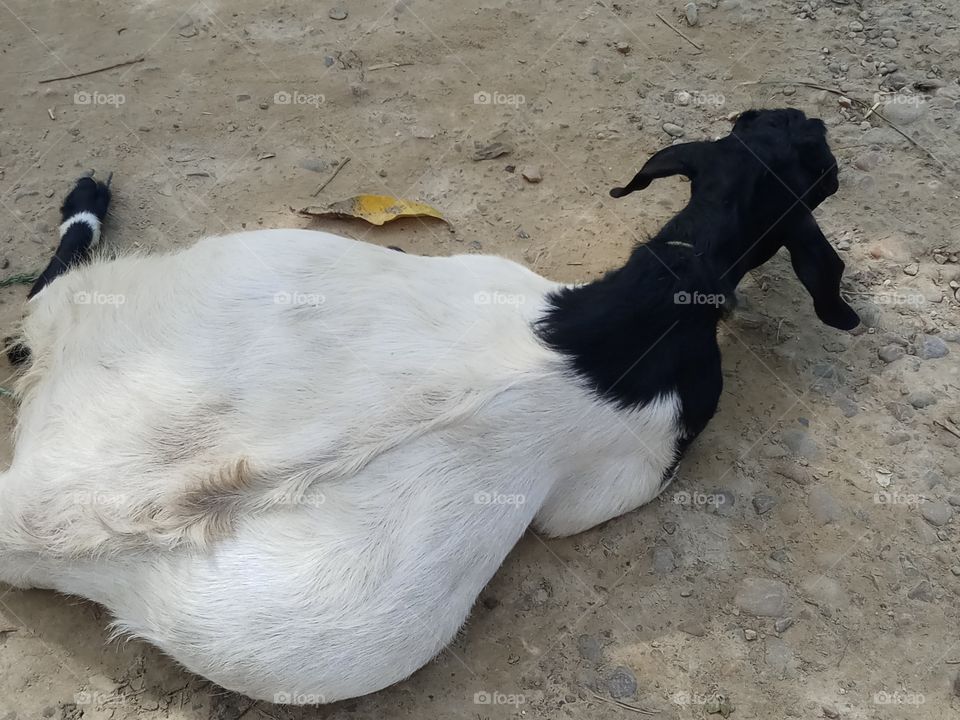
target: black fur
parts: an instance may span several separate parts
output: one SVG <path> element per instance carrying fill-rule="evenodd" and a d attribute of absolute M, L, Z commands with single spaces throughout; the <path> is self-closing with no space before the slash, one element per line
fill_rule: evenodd
<path fill-rule="evenodd" d="M 764 263 L 786 245 L 799 278 L 812 296 L 818 317 L 835 328 L 852 329 L 860 320 L 838 293 L 843 264 L 821 233 L 810 211 L 838 189 L 836 162 L 826 142 L 824 124 L 794 109 L 744 112 L 730 135 L 716 142 L 698 142 L 671 146 L 654 155 L 625 188 L 614 188 L 610 194 L 616 198 L 647 187 L 653 179 L 682 173 L 691 179 L 691 198 L 687 206 L 666 224 L 654 238 L 636 248 L 624 266 L 587 285 L 564 289 L 551 296 L 552 305 L 538 327 L 539 336 L 551 347 L 568 356 L 575 371 L 590 382 L 601 396 L 624 407 L 639 406 L 676 389 L 682 406 L 680 453 L 704 428 L 716 410 L 722 388 L 721 360 L 716 335 L 717 324 L 735 297 L 735 288 L 747 271 Z"/>
<path fill-rule="evenodd" d="M 61 239 L 53 257 L 34 283 L 27 296 L 31 298 L 57 277 L 66 272 L 72 265 L 88 260 L 93 234 L 87 223 L 78 223 L 71 226 Z M 111 193 L 108 184 L 96 181 L 89 177 L 84 177 L 79 179 L 64 201 L 61 208 L 61 217 L 64 222 L 80 212 L 90 212 L 97 216 L 102 223 L 106 215 L 111 197 Z"/>
<path fill-rule="evenodd" d="M 61 239 L 52 259 L 33 284 L 28 294 L 28 299 L 33 297 L 57 277 L 75 265 L 88 260 L 93 234 L 87 223 L 78 223 L 71 226 Z M 92 212 L 102 223 L 106 216 L 111 198 L 109 186 L 110 179 L 105 183 L 96 181 L 89 177 L 83 177 L 78 180 L 71 191 L 66 197 L 61 207 L 61 217 L 64 222 L 80 212 Z M 31 360 L 30 348 L 13 337 L 8 337 L 4 340 L 8 361 L 15 366 L 20 366 Z"/>

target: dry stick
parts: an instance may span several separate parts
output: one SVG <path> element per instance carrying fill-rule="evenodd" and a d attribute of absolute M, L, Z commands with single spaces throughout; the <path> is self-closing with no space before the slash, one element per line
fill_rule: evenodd
<path fill-rule="evenodd" d="M 660 714 L 660 711 L 655 711 L 604 697 L 594 692 L 592 692 L 593 697 L 597 700 L 644 715 L 655 715 Z"/>
<path fill-rule="evenodd" d="M 144 61 L 146 57 L 142 56 L 134 59 L 87 71 L 68 75 L 41 80 L 38 84 L 44 84 L 57 81 L 82 77 L 102 72 L 109 70 L 134 64 Z"/>
<path fill-rule="evenodd" d="M 672 30 L 696 48 L 702 52 L 703 47 L 697 43 L 673 25 L 658 12 L 655 15 Z"/>
<path fill-rule="evenodd" d="M 932 159 L 943 167 L 947 167 L 946 163 L 942 161 L 926 148 L 906 133 L 902 129 L 876 109 L 876 105 L 871 108 L 870 103 L 850 96 L 840 90 L 805 81 L 752 81 L 740 83 L 740 86 L 759 85 L 798 85 L 828 92 L 840 96 L 848 98 L 862 108 L 869 108 L 870 112 L 865 115 L 864 119 L 872 113 L 888 124 L 891 128 Z"/>
<path fill-rule="evenodd" d="M 935 420 L 932 422 L 960 439 L 960 431 L 938 420 Z"/>
<path fill-rule="evenodd" d="M 406 66 L 409 66 L 415 64 L 412 62 L 403 62 L 393 61 L 395 62 L 390 62 L 371 66 L 365 69 L 368 71 L 373 71 L 382 69 Z"/>
<path fill-rule="evenodd" d="M 329 178 L 318 186 L 316 190 L 312 193 L 315 198 L 325 187 L 331 183 L 346 165 L 351 161 L 351 157 L 347 156 L 337 167 Z"/>

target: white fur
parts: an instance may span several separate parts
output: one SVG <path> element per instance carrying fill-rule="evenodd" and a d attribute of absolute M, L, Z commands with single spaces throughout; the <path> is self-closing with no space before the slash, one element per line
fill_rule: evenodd
<path fill-rule="evenodd" d="M 73 215 L 62 223 L 59 227 L 59 237 L 62 239 L 70 227 L 79 223 L 84 223 L 89 227 L 92 233 L 92 238 L 90 248 L 95 247 L 99 244 L 101 229 L 101 223 L 98 217 L 92 212 L 84 211 Z"/>
<path fill-rule="evenodd" d="M 286 701 L 332 701 L 376 691 L 409 675 L 443 649 L 465 620 L 473 602 L 529 525 L 553 537 L 579 532 L 654 499 L 676 452 L 678 400 L 674 393 L 631 412 L 602 400 L 572 374 L 565 360 L 537 340 L 530 326 L 543 314 L 546 294 L 559 286 L 510 261 L 488 256 L 416 257 L 320 232 L 270 229 L 207 240 L 175 254 L 92 262 L 61 276 L 31 303 L 24 330 L 34 361 L 18 388 L 22 399 L 14 463 L 0 478 L 0 578 L 21 586 L 49 587 L 104 603 L 116 617 L 118 628 L 153 642 L 191 670 L 250 697 Z"/>

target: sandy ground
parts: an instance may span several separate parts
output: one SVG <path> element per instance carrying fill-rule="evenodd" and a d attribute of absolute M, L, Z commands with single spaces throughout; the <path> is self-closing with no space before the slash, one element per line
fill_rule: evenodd
<path fill-rule="evenodd" d="M 555 542 L 526 536 L 490 584 L 455 644 L 410 679 L 374 696 L 317 708 L 252 703 L 188 674 L 143 642 L 110 643 L 103 608 L 49 592 L 0 590 L 0 720 L 132 718 L 588 718 L 638 717 L 677 718 L 949 718 L 960 712 L 959 438 L 944 428 L 960 424 L 958 304 L 951 283 L 960 280 L 959 8 L 956 3 L 745 0 L 703 1 L 692 28 L 681 3 L 531 2 L 351 2 L 345 20 L 328 1 L 49 2 L 0 1 L 0 181 L 2 278 L 40 268 L 54 246 L 58 203 L 78 174 L 114 171 L 115 199 L 105 241 L 116 247 L 168 248 L 238 228 L 311 226 L 289 210 L 367 191 L 427 200 L 443 210 L 453 225 L 404 221 L 383 228 L 329 221 L 324 228 L 423 254 L 497 252 L 558 280 L 586 280 L 623 261 L 633 244 L 658 228 L 686 200 L 686 185 L 675 178 L 622 201 L 608 199 L 606 190 L 627 180 L 650 153 L 672 141 L 663 124 L 691 139 L 724 134 L 731 114 L 753 106 L 795 106 L 826 120 L 841 167 L 841 191 L 817 212 L 822 226 L 847 261 L 847 291 L 870 328 L 852 336 L 821 326 L 783 256 L 746 278 L 740 311 L 722 329 L 726 386 L 719 413 L 682 466 L 680 479 L 660 500 L 583 535 Z M 0 327 L 12 329 L 21 314 L 24 286 L 0 288 Z M 77 79 L 40 84 L 43 80 L 139 57 L 143 62 Z M 475 147 L 495 141 L 510 145 L 510 154 L 491 160 L 472 160 Z M 911 141 L 867 111 L 876 99 Z M 348 156 L 352 160 L 315 199 L 312 194 Z M 522 179 L 524 166 L 538 167 L 542 183 Z M 7 402 L 1 410 L 8 429 L 15 409 Z M 658 20 L 657 11 L 703 51 Z"/>

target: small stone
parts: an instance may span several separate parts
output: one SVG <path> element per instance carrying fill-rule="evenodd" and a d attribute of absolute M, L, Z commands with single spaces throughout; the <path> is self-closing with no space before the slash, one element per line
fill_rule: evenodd
<path fill-rule="evenodd" d="M 921 390 L 911 394 L 908 399 L 909 403 L 915 408 L 920 409 L 933 405 L 937 402 L 936 396 L 931 392 L 927 390 Z"/>
<path fill-rule="evenodd" d="M 685 7 L 685 16 L 687 23 L 690 27 L 694 27 L 698 25 L 699 20 L 698 13 L 698 8 L 695 2 L 688 2 Z"/>
<path fill-rule="evenodd" d="M 950 505 L 941 501 L 930 501 L 922 504 L 920 510 L 923 517 L 929 524 L 939 527 L 946 525 L 950 520 L 953 514 L 953 510 Z"/>
<path fill-rule="evenodd" d="M 909 276 L 916 276 L 919 271 L 919 265 L 915 263 L 912 263 L 903 268 L 904 273 Z"/>
<path fill-rule="evenodd" d="M 600 662 L 603 656 L 603 645 L 599 639 L 593 636 L 583 634 L 579 636 L 577 642 L 578 652 L 581 658 L 593 662 Z"/>
<path fill-rule="evenodd" d="M 634 697 L 637 691 L 637 681 L 633 672 L 629 668 L 622 666 L 618 666 L 606 680 L 606 687 L 611 697 L 615 699 Z"/>
<path fill-rule="evenodd" d="M 267 110 L 270 108 L 270 104 L 266 102 L 262 102 L 258 104 L 259 109 L 262 110 Z"/>
<path fill-rule="evenodd" d="M 695 637 L 703 637 L 706 635 L 707 631 L 706 627 L 702 620 L 695 618 L 689 618 L 680 621 L 677 626 L 680 631 Z"/>
<path fill-rule="evenodd" d="M 960 577 L 960 566 L 954 566 L 950 568 L 951 573 L 955 576 L 956 576 Z"/>
<path fill-rule="evenodd" d="M 752 641 L 756 640 L 758 635 L 756 631 L 751 629 L 744 629 L 743 634 L 744 632 L 744 637 L 746 641 Z"/>
<path fill-rule="evenodd" d="M 922 335 L 917 348 L 917 356 L 925 360 L 941 358 L 949 354 L 949 349 L 943 339 L 937 336 L 927 335 Z"/>
<path fill-rule="evenodd" d="M 909 405 L 905 403 L 895 402 L 889 402 L 884 405 L 893 418 L 901 422 L 906 422 L 910 420 L 914 417 L 915 413 L 914 409 Z"/>
<path fill-rule="evenodd" d="M 580 33 L 574 37 L 575 42 L 581 45 L 586 45 L 589 39 L 589 33 Z"/>
<path fill-rule="evenodd" d="M 344 8 L 337 6 L 329 10 L 328 15 L 332 20 L 341 21 L 347 18 L 348 12 Z"/>
<path fill-rule="evenodd" d="M 785 614 L 787 606 L 788 589 L 786 585 L 780 581 L 764 578 L 755 578 L 749 577 L 744 579 L 734 599 L 734 604 L 742 611 L 752 615 L 766 617 L 779 617 Z"/>
<path fill-rule="evenodd" d="M 663 523 L 662 528 L 667 535 L 673 535 L 676 531 L 678 527 L 677 523 L 672 521 L 667 521 Z"/>
<path fill-rule="evenodd" d="M 898 42 L 895 38 L 889 37 L 883 37 L 880 42 L 884 47 L 891 48 L 895 48 L 898 46 Z"/>
<path fill-rule="evenodd" d="M 840 713 L 834 707 L 822 705 L 821 709 L 823 716 L 832 720 L 840 719 Z"/>
<path fill-rule="evenodd" d="M 777 501 L 775 497 L 770 495 L 762 494 L 754 497 L 752 501 L 753 507 L 757 515 L 762 515 L 768 512 L 775 507 Z"/>
<path fill-rule="evenodd" d="M 774 624 L 774 628 L 777 633 L 782 633 L 789 629 L 794 624 L 795 620 L 792 618 L 786 617 L 788 618 L 781 618 L 776 620 Z"/>
<path fill-rule="evenodd" d="M 662 126 L 663 131 L 672 137 L 680 137 L 684 136 L 685 132 L 683 128 L 675 123 L 669 122 L 664 122 Z"/>
<path fill-rule="evenodd" d="M 673 552 L 669 547 L 659 546 L 654 548 L 652 555 L 653 572 L 657 574 L 667 574 L 672 572 L 676 567 L 676 560 Z"/>
<path fill-rule="evenodd" d="M 903 431 L 898 431 L 892 433 L 886 437 L 886 444 L 889 446 L 894 446 L 902 444 L 909 441 L 911 437 L 910 433 Z"/>
<path fill-rule="evenodd" d="M 934 600 L 934 596 L 932 588 L 929 582 L 925 580 L 923 580 L 908 593 L 908 598 L 913 599 L 920 600 L 924 602 L 931 602 Z"/>
<path fill-rule="evenodd" d="M 903 348 L 897 345 L 886 345 L 878 349 L 878 355 L 879 359 L 888 364 L 893 362 L 905 356 L 906 352 Z"/>
<path fill-rule="evenodd" d="M 676 104 L 682 106 L 688 106 L 693 98 L 690 93 L 686 91 L 678 91 L 674 97 Z"/>
<path fill-rule="evenodd" d="M 542 179 L 542 174 L 539 166 L 533 165 L 527 165 L 520 168 L 521 176 L 527 181 L 533 184 L 541 183 Z"/>
<path fill-rule="evenodd" d="M 631 49 L 630 43 L 622 42 L 618 42 L 615 47 L 618 52 L 625 55 L 629 53 Z"/>
<path fill-rule="evenodd" d="M 431 139 L 436 137 L 437 132 L 434 128 L 425 126 L 415 126 L 411 129 L 411 133 L 414 138 L 421 139 Z"/>
<path fill-rule="evenodd" d="M 851 21 L 848 26 L 849 30 L 853 32 L 863 32 L 864 26 L 861 22 L 857 21 Z"/>

